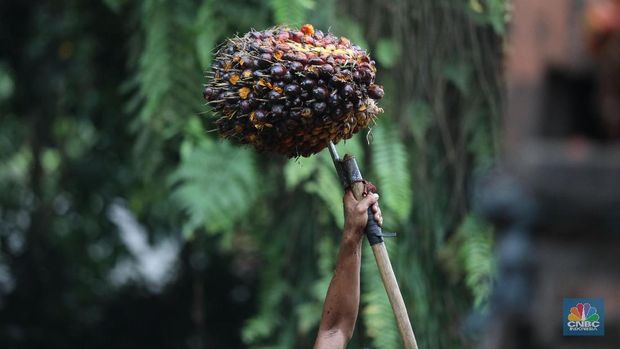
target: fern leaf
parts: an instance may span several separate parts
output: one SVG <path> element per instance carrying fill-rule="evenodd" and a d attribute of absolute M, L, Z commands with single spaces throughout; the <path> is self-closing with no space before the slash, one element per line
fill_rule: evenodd
<path fill-rule="evenodd" d="M 409 216 L 412 204 L 411 173 L 408 164 L 408 156 L 404 145 L 394 130 L 390 128 L 385 123 L 373 128 L 374 138 L 372 149 L 373 161 L 373 168 L 377 178 L 377 182 L 381 197 L 381 202 L 385 210 L 386 219 L 396 219 L 398 223 L 403 224 Z"/>
<path fill-rule="evenodd" d="M 137 37 L 144 39 L 137 60 L 137 70 L 134 77 L 130 79 L 133 83 L 127 85 L 137 88 L 134 97 L 128 104 L 137 114 L 131 125 L 132 131 L 136 133 L 138 140 L 134 148 L 135 156 L 144 176 L 151 176 L 162 162 L 165 142 L 181 132 L 183 128 L 183 120 L 201 110 L 200 98 L 196 98 L 196 89 L 201 83 L 201 76 L 195 52 L 193 29 L 194 7 L 188 3 L 177 3 L 171 0 L 146 0 L 141 5 L 141 18 L 142 35 Z"/>
<path fill-rule="evenodd" d="M 220 20 L 214 13 L 214 0 L 210 0 L 202 3 L 198 10 L 195 22 L 196 40 L 196 48 L 201 66 L 203 70 L 207 70 L 211 63 L 213 51 L 223 30 L 223 26 Z"/>
<path fill-rule="evenodd" d="M 440 257 L 448 270 L 452 275 L 452 279 L 464 280 L 467 287 L 473 296 L 475 308 L 483 308 L 486 306 L 492 287 L 494 275 L 493 240 L 492 227 L 471 213 L 470 215 L 466 216 L 458 228 L 456 233 L 440 252 Z"/>
<path fill-rule="evenodd" d="M 246 214 L 258 196 L 259 181 L 256 176 L 252 154 L 248 149 L 239 148 L 223 142 L 216 142 L 205 140 L 196 148 L 188 151 L 189 153 L 171 177 L 170 182 L 174 187 L 172 197 L 188 215 L 189 219 L 183 230 L 188 232 L 202 226 L 213 232 L 230 231 L 232 226 Z"/>
<path fill-rule="evenodd" d="M 338 228 L 343 228 L 344 224 L 344 218 L 342 212 L 342 200 L 343 190 L 332 164 L 327 159 L 326 154 L 321 154 L 316 171 L 316 175 L 315 180 L 306 184 L 304 188 L 308 193 L 315 194 L 321 198 L 326 205 Z"/>
<path fill-rule="evenodd" d="M 459 259 L 461 260 L 465 273 L 465 282 L 474 297 L 474 307 L 478 308 L 484 306 L 490 294 L 494 274 L 493 257 L 493 249 L 492 228 L 473 215 L 467 216 L 457 232 L 462 238 L 459 251 Z"/>
<path fill-rule="evenodd" d="M 331 159 L 326 150 L 321 153 L 308 158 L 301 158 L 295 161 L 289 162 L 285 167 L 285 175 L 286 185 L 289 190 L 298 185 L 304 182 L 304 190 L 309 193 L 316 195 L 322 199 L 336 223 L 338 228 L 342 228 L 344 224 L 342 212 L 342 201 L 343 189 Z M 358 140 L 351 140 L 337 145 L 340 154 L 359 154 L 358 163 L 363 161 L 363 153 L 361 145 Z"/>

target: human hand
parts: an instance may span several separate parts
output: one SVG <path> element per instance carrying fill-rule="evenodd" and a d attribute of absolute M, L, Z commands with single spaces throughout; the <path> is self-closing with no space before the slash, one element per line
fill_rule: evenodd
<path fill-rule="evenodd" d="M 348 190 L 343 197 L 344 209 L 344 215 L 345 221 L 344 226 L 345 234 L 353 234 L 361 236 L 361 234 L 364 230 L 367 224 L 368 218 L 368 212 L 367 214 L 368 207 L 371 207 L 375 220 L 379 226 L 382 226 L 383 220 L 380 208 L 379 209 L 378 201 L 379 195 L 372 193 L 368 195 L 361 200 L 356 200 L 352 192 Z"/>

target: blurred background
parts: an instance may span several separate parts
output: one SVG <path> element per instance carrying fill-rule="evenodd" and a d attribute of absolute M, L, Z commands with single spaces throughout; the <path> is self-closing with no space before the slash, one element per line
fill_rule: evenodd
<path fill-rule="evenodd" d="M 341 189 L 328 153 L 292 161 L 223 142 L 211 131 L 213 120 L 200 95 L 214 47 L 230 35 L 281 24 L 308 24 L 347 37 L 370 52 L 378 64 L 378 82 L 385 86 L 386 96 L 380 103 L 385 112 L 370 132 L 363 131 L 338 149 L 355 154 L 365 176 L 378 186 L 387 229 L 400 235 L 386 242 L 421 348 L 469 348 L 478 345 L 481 333 L 467 319 L 486 312 L 494 273 L 492 227 L 471 210 L 472 182 L 494 165 L 499 146 L 499 116 L 502 109 L 502 61 L 509 10 L 507 0 L 224 0 L 91 0 L 0 1 L 0 347 L 5 348 L 311 348 L 336 255 L 342 224 Z M 367 245 L 363 254 L 361 312 L 350 348 L 399 348 L 400 338 L 370 250 Z"/>

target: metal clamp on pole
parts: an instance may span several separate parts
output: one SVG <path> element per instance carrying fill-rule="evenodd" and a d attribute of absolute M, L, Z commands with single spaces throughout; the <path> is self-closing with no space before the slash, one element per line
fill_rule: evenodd
<path fill-rule="evenodd" d="M 358 166 L 354 157 L 347 154 L 341 160 L 334 145 L 331 141 L 329 147 L 330 153 L 340 179 L 344 188 L 352 188 L 355 183 L 365 183 Z M 396 233 L 383 232 L 382 229 L 374 219 L 374 215 L 370 207 L 368 210 L 368 222 L 365 231 L 367 237 L 370 245 L 374 245 L 383 242 L 383 237 L 395 237 Z"/>

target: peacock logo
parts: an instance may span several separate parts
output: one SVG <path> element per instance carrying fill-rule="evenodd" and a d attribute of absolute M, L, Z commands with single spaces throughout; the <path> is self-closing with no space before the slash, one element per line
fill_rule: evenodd
<path fill-rule="evenodd" d="M 603 312 L 604 306 L 602 299 L 588 298 L 583 299 L 564 299 L 564 314 L 565 318 L 564 327 L 564 335 L 593 335 L 595 336 L 604 334 Z"/>
<path fill-rule="evenodd" d="M 575 307 L 571 307 L 570 312 L 568 316 L 568 321 L 573 321 L 577 322 L 582 321 L 587 321 L 591 322 L 598 321 L 600 318 L 596 308 L 589 303 L 578 303 Z"/>

